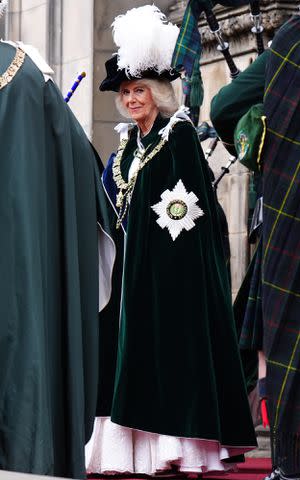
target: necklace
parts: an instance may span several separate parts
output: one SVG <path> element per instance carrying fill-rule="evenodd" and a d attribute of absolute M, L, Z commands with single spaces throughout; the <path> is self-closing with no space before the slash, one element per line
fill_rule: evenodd
<path fill-rule="evenodd" d="M 123 154 L 129 139 L 123 139 L 120 144 L 112 168 L 113 178 L 118 189 L 116 201 L 116 206 L 119 210 L 116 228 L 119 228 L 127 213 L 130 200 L 138 174 L 142 169 L 161 149 L 168 139 L 161 139 L 154 149 L 146 156 L 147 151 L 151 145 L 144 151 L 139 150 L 135 156 L 135 158 L 139 158 L 140 162 L 137 170 L 131 179 L 127 182 L 123 179 L 121 171 L 121 162 Z"/>

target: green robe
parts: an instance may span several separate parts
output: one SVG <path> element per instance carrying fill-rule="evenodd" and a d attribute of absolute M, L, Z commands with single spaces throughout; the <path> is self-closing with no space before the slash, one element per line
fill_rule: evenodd
<path fill-rule="evenodd" d="M 97 219 L 101 221 L 101 192 L 98 188 L 100 178 L 96 156 L 82 129 L 52 81 L 45 82 L 43 75 L 27 55 L 24 63 L 10 83 L 0 90 L 0 142 L 1 150 L 0 173 L 0 319 L 0 469 L 32 473 L 83 478 L 85 474 L 84 446 L 91 434 L 96 404 L 98 365 L 98 276 Z M 0 74 L 5 71 L 15 55 L 15 48 L 2 42 L 0 46 Z"/>
<path fill-rule="evenodd" d="M 103 382 L 108 388 L 100 390 L 97 415 L 111 417 L 112 421 L 123 426 L 154 433 L 184 437 L 217 440 L 224 446 L 254 446 L 256 442 L 242 372 L 233 320 L 229 285 L 217 217 L 216 204 L 207 167 L 195 129 L 186 121 L 177 124 L 165 145 L 139 173 L 131 200 L 126 233 L 120 323 L 119 328 L 120 274 L 116 274 L 112 304 L 105 313 L 113 313 L 110 324 L 106 318 L 101 340 L 106 347 L 107 358 L 99 367 L 103 377 L 109 377 L 109 381 Z M 174 242 L 167 229 L 162 229 L 157 222 L 157 215 L 151 207 L 159 202 L 165 189 L 172 190 L 181 178 L 187 192 L 193 192 L 198 198 L 198 206 L 204 211 L 204 215 L 195 220 L 195 225 L 189 232 L 184 229 Z M 126 180 L 137 144 L 135 127 L 122 157 L 121 167 L 123 178 Z M 145 147 L 150 146 L 149 153 L 160 140 L 159 131 L 167 121 L 158 117 L 150 133 L 143 140 Z M 107 192 L 112 162 L 108 163 L 103 179 Z"/>

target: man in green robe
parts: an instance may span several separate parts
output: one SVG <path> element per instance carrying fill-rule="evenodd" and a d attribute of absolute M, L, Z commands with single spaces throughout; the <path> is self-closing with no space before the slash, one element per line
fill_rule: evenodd
<path fill-rule="evenodd" d="M 98 303 L 104 306 L 106 293 L 101 289 L 99 298 L 98 274 L 105 270 L 105 261 L 101 265 L 98 273 L 98 242 L 97 219 L 105 229 L 105 215 L 102 211 L 103 200 L 99 185 L 98 159 L 83 131 L 55 85 L 21 48 L 0 42 L 0 140 L 1 150 L 0 173 L 0 283 L 0 469 L 48 475 L 85 478 L 84 445 L 90 437 L 95 413 L 98 371 Z"/>

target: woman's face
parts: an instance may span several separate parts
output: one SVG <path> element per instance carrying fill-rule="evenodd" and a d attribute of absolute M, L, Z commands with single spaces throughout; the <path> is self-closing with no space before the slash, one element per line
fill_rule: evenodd
<path fill-rule="evenodd" d="M 140 81 L 129 81 L 127 82 L 123 82 L 120 89 L 121 99 L 123 105 L 127 110 L 131 118 L 138 123 L 147 121 L 147 119 L 155 118 L 158 113 L 158 109 L 154 102 L 151 91 L 151 89 Z"/>

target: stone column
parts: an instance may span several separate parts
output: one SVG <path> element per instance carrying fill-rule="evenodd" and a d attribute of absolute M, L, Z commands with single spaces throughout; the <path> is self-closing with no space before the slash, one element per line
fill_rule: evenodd
<path fill-rule="evenodd" d="M 71 87 L 77 77 L 81 72 L 85 71 L 87 75 L 74 95 L 69 104 L 75 114 L 89 137 L 92 138 L 93 86 L 94 67 L 93 64 L 93 36 L 94 14 L 94 0 L 59 0 L 61 5 L 57 12 L 57 16 L 61 15 L 61 22 L 62 26 L 60 34 L 61 34 L 61 73 L 60 86 L 63 93 L 66 94 Z M 49 0 L 50 4 L 54 0 Z"/>

